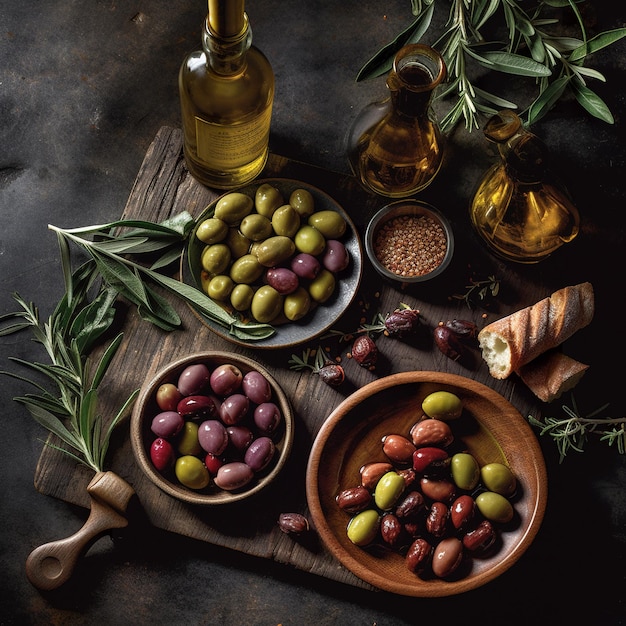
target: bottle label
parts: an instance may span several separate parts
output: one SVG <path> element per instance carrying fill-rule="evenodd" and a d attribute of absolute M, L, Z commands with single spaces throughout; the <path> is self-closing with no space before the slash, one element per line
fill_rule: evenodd
<path fill-rule="evenodd" d="M 198 157 L 210 167 L 216 169 L 232 169 L 246 165 L 262 154 L 268 144 L 272 107 L 268 107 L 263 113 L 251 122 L 233 125 L 224 125 L 208 122 L 198 117 L 195 118 Z"/>

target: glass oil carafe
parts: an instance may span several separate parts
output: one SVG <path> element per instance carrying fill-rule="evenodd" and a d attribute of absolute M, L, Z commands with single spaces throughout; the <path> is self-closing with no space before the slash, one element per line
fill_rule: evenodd
<path fill-rule="evenodd" d="M 470 215 L 473 226 L 492 251 L 505 259 L 521 263 L 536 263 L 546 258 L 565 243 L 572 241 L 579 232 L 579 212 L 572 203 L 564 186 L 557 180 L 549 168 L 547 147 L 539 138 L 524 128 L 519 117 L 511 110 L 504 110 L 492 117 L 485 126 L 483 131 L 487 139 L 497 144 L 500 160 L 487 171 L 479 183 L 470 205 Z"/>
<path fill-rule="evenodd" d="M 421 44 L 410 44 L 399 50 L 394 59 L 393 65 L 386 82 L 389 92 L 386 98 L 365 108 L 356 119 L 348 135 L 348 158 L 355 174 L 366 188 L 378 194 L 393 198 L 401 198 L 413 195 L 430 184 L 440 169 L 443 158 L 443 148 L 442 135 L 431 106 L 434 89 L 445 79 L 446 69 L 444 61 L 440 54 L 431 47 Z"/>

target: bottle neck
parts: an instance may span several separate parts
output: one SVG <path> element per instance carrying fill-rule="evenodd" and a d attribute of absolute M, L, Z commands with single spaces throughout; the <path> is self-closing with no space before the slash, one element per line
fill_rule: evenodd
<path fill-rule="evenodd" d="M 406 45 L 399 51 L 394 59 L 393 66 L 387 80 L 387 84 L 395 110 L 407 116 L 422 116 L 427 112 L 435 89 L 445 78 L 446 72 L 444 61 L 440 54 L 430 47 L 420 44 Z"/>
<path fill-rule="evenodd" d="M 250 49 L 252 42 L 252 31 L 246 14 L 244 14 L 243 27 L 239 33 L 231 37 L 224 37 L 217 34 L 211 27 L 208 16 L 203 25 L 202 42 L 203 49 L 206 55 L 207 65 L 215 73 L 226 76 L 238 74 L 244 70 L 246 65 L 246 52 Z"/>

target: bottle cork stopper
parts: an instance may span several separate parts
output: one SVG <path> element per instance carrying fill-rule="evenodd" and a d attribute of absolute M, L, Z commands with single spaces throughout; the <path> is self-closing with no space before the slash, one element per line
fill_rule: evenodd
<path fill-rule="evenodd" d="M 240 34 L 244 26 L 244 0 L 208 0 L 208 13 L 209 25 L 212 31 L 217 35 L 221 37 L 233 37 Z"/>

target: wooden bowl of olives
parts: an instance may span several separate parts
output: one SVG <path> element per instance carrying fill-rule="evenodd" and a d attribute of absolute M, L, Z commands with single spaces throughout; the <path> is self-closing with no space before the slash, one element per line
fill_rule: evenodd
<path fill-rule="evenodd" d="M 498 393 L 476 381 L 453 374 L 417 371 L 395 374 L 369 383 L 344 400 L 324 422 L 312 446 L 307 470 L 306 491 L 312 522 L 329 551 L 353 574 L 380 589 L 402 595 L 421 597 L 448 596 L 465 592 L 488 583 L 512 567 L 532 543 L 542 523 L 547 499 L 547 480 L 544 459 L 533 431 L 517 410 Z"/>
<path fill-rule="evenodd" d="M 274 349 L 289 347 L 312 340 L 331 328 L 356 297 L 362 274 L 362 248 L 358 233 L 350 217 L 334 199 L 319 189 L 300 181 L 285 179 L 263 179 L 223 194 L 207 206 L 198 217 L 181 263 L 181 280 L 205 293 L 223 310 L 244 321 L 251 329 L 254 324 L 270 325 L 272 335 L 261 337 L 246 333 L 246 326 L 236 333 L 193 308 L 202 322 L 223 338 L 240 345 Z"/>
<path fill-rule="evenodd" d="M 263 367 L 247 357 L 226 352 L 213 351 L 192 354 L 168 364 L 147 380 L 141 388 L 131 416 L 131 442 L 135 459 L 149 480 L 166 494 L 190 504 L 208 506 L 229 504 L 257 495 L 269 486 L 283 469 L 291 451 L 294 434 L 294 419 L 290 402 L 274 377 Z"/>

